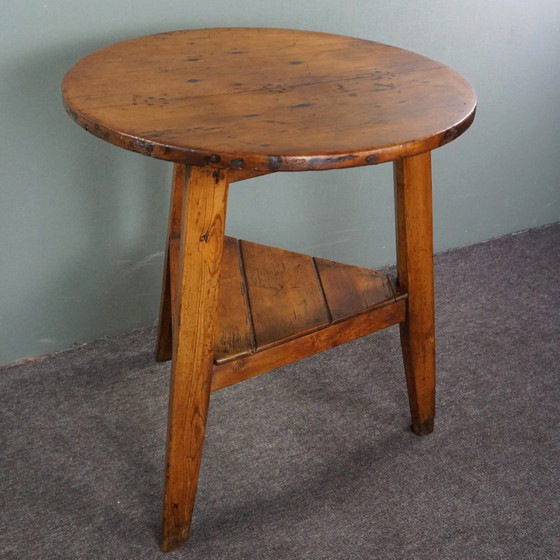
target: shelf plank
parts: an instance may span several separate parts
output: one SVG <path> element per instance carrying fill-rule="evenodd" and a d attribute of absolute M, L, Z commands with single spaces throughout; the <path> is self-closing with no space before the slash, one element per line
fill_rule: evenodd
<path fill-rule="evenodd" d="M 376 271 L 240 240 L 225 236 L 218 299 L 218 311 L 214 351 L 215 371 L 220 371 L 217 386 L 222 387 L 281 365 L 312 354 L 403 320 L 406 294 L 395 295 L 395 290 L 387 276 Z M 179 239 L 172 238 L 170 242 L 171 285 L 172 301 L 175 301 Z"/>
<path fill-rule="evenodd" d="M 350 265 L 341 264 L 330 260 L 315 258 L 315 262 L 321 281 L 333 323 L 337 322 L 361 312 L 366 309 L 392 302 L 395 298 L 391 283 L 386 275 L 376 271 Z"/>
<path fill-rule="evenodd" d="M 321 286 L 312 257 L 281 249 L 268 247 L 251 242 L 241 241 L 241 251 L 247 285 L 247 290 L 258 351 L 323 327 L 327 326 L 330 321 Z"/>
<path fill-rule="evenodd" d="M 247 299 L 246 284 L 241 265 L 239 251 L 239 240 L 226 236 L 224 240 L 224 248 L 218 302 L 217 334 L 215 339 L 214 362 L 218 363 L 252 353 L 256 350 Z"/>

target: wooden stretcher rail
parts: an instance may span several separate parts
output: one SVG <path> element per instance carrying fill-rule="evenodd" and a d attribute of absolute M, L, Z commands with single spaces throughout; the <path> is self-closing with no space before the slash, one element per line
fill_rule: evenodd
<path fill-rule="evenodd" d="M 290 363 L 379 330 L 401 322 L 405 320 L 406 299 L 404 297 L 396 302 L 369 311 L 311 333 L 302 336 L 279 345 L 251 355 L 218 365 L 214 365 L 210 389 L 214 391 Z"/>

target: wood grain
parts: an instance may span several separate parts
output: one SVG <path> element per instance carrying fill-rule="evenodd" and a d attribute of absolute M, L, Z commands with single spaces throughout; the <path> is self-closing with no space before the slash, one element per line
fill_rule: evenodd
<path fill-rule="evenodd" d="M 476 99 L 472 86 L 460 75 L 444 65 L 408 51 L 370 41 L 322 33 L 278 29 L 230 28 L 180 31 L 147 36 L 118 43 L 87 56 L 71 68 L 63 81 L 63 98 L 68 114 L 90 133 L 126 149 L 170 161 L 205 166 L 225 167 L 253 173 L 349 167 L 374 164 L 431 150 L 458 137 L 473 121 Z"/>
<path fill-rule="evenodd" d="M 161 547 L 165 551 L 172 550 L 187 540 L 196 491 L 206 423 L 214 345 L 214 334 L 224 230 L 228 182 L 226 172 L 194 167 L 188 170 L 184 184 L 181 243 L 173 317 L 173 355 L 170 388 L 169 415 Z"/>
<path fill-rule="evenodd" d="M 308 256 L 277 248 L 270 247 L 225 236 L 219 288 L 214 354 L 214 363 L 219 364 L 247 356 L 270 346 L 280 345 L 285 341 L 302 336 L 311 331 L 324 328 L 369 310 L 393 303 L 396 299 L 394 286 L 388 276 L 377 271 Z M 175 301 L 179 256 L 179 238 L 173 237 L 169 240 L 170 282 L 171 301 Z M 241 247 L 245 248 L 248 259 L 246 264 L 241 257 Z M 253 294 L 253 306 L 249 302 L 249 293 Z M 257 335 L 253 324 L 257 325 Z"/>
<path fill-rule="evenodd" d="M 349 340 L 390 325 L 395 317 L 404 317 L 404 301 L 393 310 L 388 309 L 397 302 L 390 278 L 376 271 L 322 259 L 312 259 L 306 255 L 231 238 L 226 235 L 219 292 L 214 361 L 221 380 L 218 386 L 225 386 L 225 370 L 232 374 L 227 384 L 268 371 L 266 367 L 277 367 L 283 357 L 289 362 L 323 350 L 344 341 L 344 332 Z M 241 247 L 248 258 L 244 263 L 239 250 Z M 407 298 L 399 294 L 399 300 Z M 236 362 L 226 367 L 227 362 Z"/>
<path fill-rule="evenodd" d="M 247 281 L 248 294 L 255 334 L 256 343 L 259 350 L 319 328 L 329 324 L 329 317 L 322 294 L 321 287 L 312 258 L 306 255 L 280 249 L 272 248 L 249 242 L 242 242 L 241 247 Z"/>
<path fill-rule="evenodd" d="M 377 305 L 384 304 L 395 299 L 392 287 L 387 275 L 376 271 L 342 264 L 324 259 L 314 258 L 319 274 L 332 320 L 336 322 Z"/>
<path fill-rule="evenodd" d="M 233 238 L 226 236 L 224 244 L 224 252 L 222 270 L 220 280 L 216 334 L 214 349 L 214 360 L 217 364 L 227 359 L 237 358 L 255 351 L 256 346 L 248 301 L 246 282 L 241 263 L 239 241 Z"/>
<path fill-rule="evenodd" d="M 308 333 L 287 341 L 280 345 L 269 347 L 254 354 L 214 366 L 212 380 L 212 391 L 217 390 L 312 355 L 325 350 L 398 323 L 405 319 L 405 299 L 401 299 L 395 302 L 365 312 L 324 328 Z"/>
<path fill-rule="evenodd" d="M 413 430 L 419 435 L 430 433 L 433 429 L 435 410 L 435 336 L 432 219 L 431 176 L 431 157 L 428 153 L 394 162 L 397 233 L 397 257 L 398 279 L 400 289 L 408 294 L 406 319 L 400 326 L 402 348 L 404 360 Z"/>

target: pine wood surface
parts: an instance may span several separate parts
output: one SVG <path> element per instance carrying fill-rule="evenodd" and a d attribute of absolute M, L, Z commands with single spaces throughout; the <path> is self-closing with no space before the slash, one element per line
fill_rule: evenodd
<path fill-rule="evenodd" d="M 394 167 L 395 210 L 397 232 L 397 263 L 399 288 L 408 295 L 406 319 L 400 325 L 401 343 L 404 361 L 413 431 L 419 435 L 428 434 L 433 430 L 435 410 L 435 332 L 432 203 L 431 174 L 431 157 L 430 152 L 396 161 Z"/>
<path fill-rule="evenodd" d="M 437 62 L 405 50 L 370 41 L 317 32 L 251 28 L 224 28 L 170 32 L 129 40 L 102 49 L 78 61 L 65 76 L 63 84 L 64 104 L 70 116 L 89 132 L 116 145 L 154 157 L 193 165 L 225 167 L 247 173 L 241 178 L 267 172 L 348 167 L 378 163 L 431 150 L 456 138 L 472 123 L 477 99 L 470 85 L 460 74 Z"/>
<path fill-rule="evenodd" d="M 249 298 L 256 337 L 257 349 L 266 348 L 279 340 L 292 338 L 309 331 L 329 324 L 329 317 L 321 290 L 321 286 L 312 258 L 306 255 L 280 249 L 269 248 L 253 243 L 242 243 L 242 250 Z"/>
<path fill-rule="evenodd" d="M 371 309 L 366 312 L 352 316 L 345 320 L 314 331 L 309 332 L 297 338 L 290 339 L 278 345 L 269 347 L 256 353 L 230 361 L 214 365 L 210 389 L 214 391 L 244 380 L 261 374 L 363 336 L 401 322 L 405 320 L 406 310 L 405 299 L 400 299 L 392 303 Z"/>
<path fill-rule="evenodd" d="M 394 300 L 395 296 L 391 283 L 387 275 L 374 271 L 355 266 L 344 265 L 330 260 L 315 258 L 316 267 L 320 277 L 332 322 L 337 322 L 366 309 L 387 301 Z"/>
<path fill-rule="evenodd" d="M 328 328 L 321 336 L 328 341 L 330 326 L 360 314 L 396 303 L 403 296 L 397 295 L 387 275 L 372 270 L 318 258 L 225 236 L 219 289 L 214 348 L 214 362 L 218 366 L 234 360 L 242 360 L 229 368 L 238 370 L 249 362 L 249 356 L 273 347 L 279 347 L 279 353 L 283 352 L 285 343 L 316 331 Z M 171 263 L 178 261 L 179 243 L 171 243 Z M 371 327 L 348 335 L 348 341 L 378 329 Z M 170 275 L 172 286 L 177 273 L 172 264 Z M 342 338 L 340 333 L 332 338 Z M 371 326 L 371 321 L 362 324 Z"/>
<path fill-rule="evenodd" d="M 338 320 L 359 314 L 375 307 L 395 302 L 395 295 L 387 278 L 383 275 L 359 267 L 326 261 L 294 252 L 241 240 L 239 253 L 230 253 L 231 258 L 242 254 L 242 262 L 236 265 L 223 263 L 226 268 L 241 269 L 240 281 L 243 286 L 235 285 L 233 294 L 228 283 L 221 283 L 219 298 L 227 312 L 218 317 L 218 333 L 232 333 L 237 321 L 228 303 L 236 298 L 247 305 L 247 312 L 239 311 L 239 315 L 251 317 L 248 323 L 242 322 L 243 330 L 246 325 L 254 332 L 250 336 L 245 335 L 238 340 L 251 340 L 253 345 L 238 354 L 260 352 L 311 332 L 326 328 L 333 323 L 333 315 Z M 220 363 L 231 360 L 234 356 L 217 339 L 215 349 L 215 362 Z M 246 294 L 246 299 L 236 296 L 240 292 Z"/>
<path fill-rule="evenodd" d="M 221 261 L 222 257 L 228 184 L 226 171 L 191 167 L 182 178 L 184 190 L 182 198 L 181 241 L 175 282 L 177 287 L 172 305 L 172 325 L 173 335 L 166 465 L 161 547 L 169 551 L 187 540 L 196 491 L 206 423 L 213 361 L 215 322 Z"/>
<path fill-rule="evenodd" d="M 240 248 L 238 240 L 226 236 L 224 246 L 224 252 L 218 301 L 218 308 L 217 325 L 214 349 L 214 361 L 218 363 L 230 359 L 249 354 L 256 348 L 255 336 L 249 304 L 244 268 L 241 262 Z"/>

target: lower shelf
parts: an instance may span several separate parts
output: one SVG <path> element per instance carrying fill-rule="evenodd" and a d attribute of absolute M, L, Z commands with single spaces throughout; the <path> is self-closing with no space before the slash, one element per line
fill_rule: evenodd
<path fill-rule="evenodd" d="M 399 294 L 390 280 L 385 274 L 355 266 L 346 265 L 289 251 L 226 237 L 220 286 L 214 372 L 212 388 L 216 389 L 299 359 L 404 320 L 405 310 L 405 297 Z"/>
<path fill-rule="evenodd" d="M 406 310 L 406 294 L 400 294 L 388 276 L 372 270 L 313 257 L 281 249 L 225 237 L 220 283 L 212 385 L 212 390 L 218 389 L 400 322 L 404 321 Z M 174 253 L 171 263 L 178 263 L 178 240 L 170 246 Z M 172 270 L 172 278 L 177 272 Z"/>

